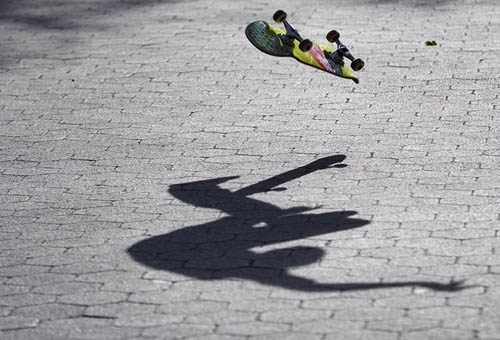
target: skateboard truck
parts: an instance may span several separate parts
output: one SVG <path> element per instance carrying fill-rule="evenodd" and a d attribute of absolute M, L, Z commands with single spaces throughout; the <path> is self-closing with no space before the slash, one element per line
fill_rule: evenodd
<path fill-rule="evenodd" d="M 359 71 L 364 67 L 364 63 L 361 59 L 357 59 L 351 54 L 349 50 L 339 39 L 340 35 L 338 31 L 332 29 L 326 36 L 327 40 L 332 43 L 336 43 L 337 48 L 335 52 L 331 53 L 325 51 L 325 54 L 329 54 L 326 56 L 333 59 L 337 63 L 341 65 L 345 65 L 343 59 L 344 57 L 348 58 L 351 62 L 351 68 L 355 71 Z"/>
<path fill-rule="evenodd" d="M 283 43 L 289 46 L 293 46 L 294 45 L 293 41 L 296 40 L 299 42 L 299 48 L 304 52 L 308 51 L 312 47 L 313 43 L 308 39 L 303 39 L 295 28 L 286 20 L 288 14 L 282 10 L 277 10 L 273 16 L 274 21 L 278 23 L 282 23 L 286 30 L 286 35 L 279 35 L 279 36 Z"/>

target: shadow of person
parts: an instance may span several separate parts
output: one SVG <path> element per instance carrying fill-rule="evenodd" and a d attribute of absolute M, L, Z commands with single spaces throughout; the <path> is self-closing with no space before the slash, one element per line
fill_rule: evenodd
<path fill-rule="evenodd" d="M 128 249 L 129 254 L 137 261 L 156 269 L 171 271 L 199 279 L 213 280 L 235 278 L 254 281 L 264 284 L 305 291 L 326 291 L 382 288 L 418 285 L 438 290 L 453 290 L 460 289 L 460 284 L 454 283 L 446 284 L 418 281 L 409 282 L 333 283 L 319 283 L 313 280 L 291 274 L 289 269 L 317 263 L 326 254 L 322 248 L 297 246 L 257 252 L 258 248 L 271 246 L 284 242 L 300 240 L 368 225 L 369 221 L 352 217 L 356 211 L 343 211 L 315 214 L 310 212 L 313 208 L 299 206 L 288 209 L 284 209 L 272 204 L 248 197 L 253 194 L 272 190 L 280 185 L 318 170 L 334 167 L 343 167 L 344 154 L 323 158 L 293 170 L 286 172 L 233 192 L 222 188 L 218 185 L 239 177 L 233 176 L 172 185 L 169 189 L 170 194 L 182 201 L 198 207 L 218 209 L 228 215 L 212 222 L 191 226 L 165 234 L 146 239 L 135 244 Z"/>

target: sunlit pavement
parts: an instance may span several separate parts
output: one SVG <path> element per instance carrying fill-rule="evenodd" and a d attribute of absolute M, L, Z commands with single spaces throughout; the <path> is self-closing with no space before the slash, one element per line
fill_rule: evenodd
<path fill-rule="evenodd" d="M 500 339 L 500 176 L 500 97 L 500 4 L 493 0 L 426 1 L 357 0 L 267 1 L 39 1 L 0 1 L 0 336 L 1 340 L 122 339 L 350 339 Z M 327 31 L 337 28 L 343 42 L 366 63 L 358 85 L 285 58 L 266 56 L 250 44 L 244 34 L 245 25 L 256 20 L 272 21 L 272 15 L 279 7 L 287 11 L 291 22 L 305 38 L 322 42 Z M 426 46 L 426 40 L 435 40 L 438 46 Z"/>

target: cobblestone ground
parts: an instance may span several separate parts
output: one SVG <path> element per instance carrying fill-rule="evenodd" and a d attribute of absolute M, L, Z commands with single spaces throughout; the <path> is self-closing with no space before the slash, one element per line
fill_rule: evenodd
<path fill-rule="evenodd" d="M 495 0 L 423 1 L 360 0 L 264 1 L 25 1 L 0 1 L 0 339 L 7 339 L 351 339 L 500 339 L 499 169 L 500 4 Z M 276 8 L 286 9 L 292 22 L 306 38 L 321 40 L 329 29 L 340 30 L 345 44 L 367 63 L 358 85 L 286 59 L 262 54 L 247 41 L 243 30 L 250 21 L 270 19 Z M 425 40 L 436 40 L 439 46 L 425 47 Z"/>

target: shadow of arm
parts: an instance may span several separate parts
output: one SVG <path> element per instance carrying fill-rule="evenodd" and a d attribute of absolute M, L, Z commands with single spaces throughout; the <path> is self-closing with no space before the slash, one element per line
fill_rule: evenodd
<path fill-rule="evenodd" d="M 317 292 L 348 291 L 353 291 L 377 289 L 397 288 L 402 287 L 418 287 L 425 288 L 436 291 L 450 292 L 454 292 L 475 287 L 464 285 L 464 281 L 452 281 L 449 283 L 442 283 L 431 281 L 412 281 L 390 282 L 371 282 L 349 283 L 319 283 L 313 280 L 301 277 L 286 274 L 286 275 L 280 278 L 279 281 L 268 283 L 294 290 Z"/>

